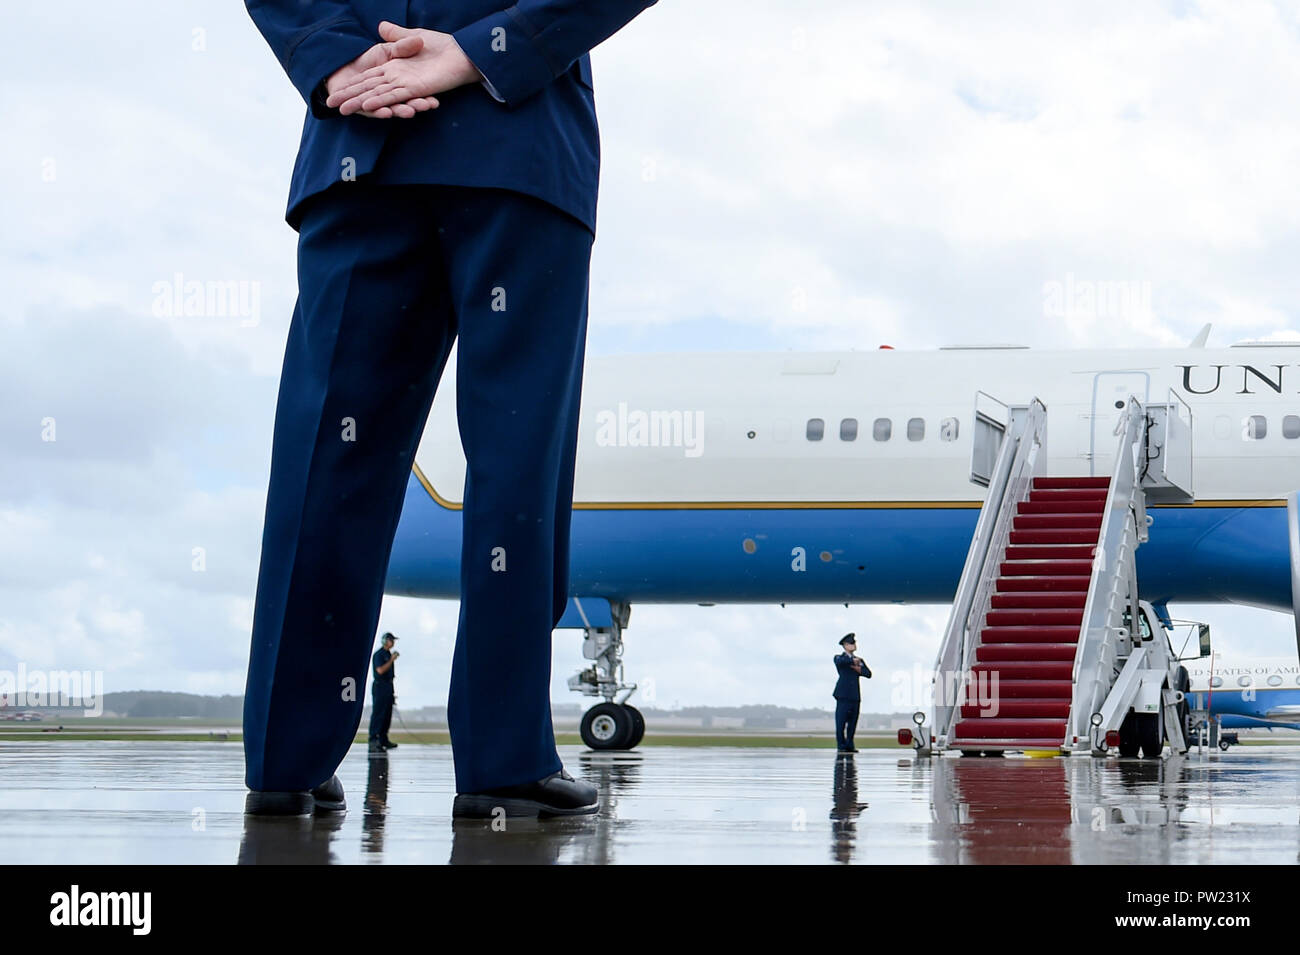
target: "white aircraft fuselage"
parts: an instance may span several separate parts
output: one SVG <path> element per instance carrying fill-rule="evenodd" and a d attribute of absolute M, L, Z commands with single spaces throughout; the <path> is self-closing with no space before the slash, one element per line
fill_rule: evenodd
<path fill-rule="evenodd" d="M 1109 475 L 1117 444 L 1114 428 L 1129 395 L 1154 404 L 1180 399 L 1192 409 L 1194 505 L 1152 507 L 1151 540 L 1138 551 L 1141 595 L 1158 606 L 1170 601 L 1230 602 L 1293 610 L 1285 496 L 1300 489 L 1300 345 L 1261 347 L 1072 351 L 991 348 L 825 353 L 691 353 L 589 358 L 580 413 L 569 593 L 629 602 L 948 602 L 953 595 L 985 491 L 969 481 L 975 395 L 981 391 L 1011 405 L 1041 399 L 1048 408 L 1047 475 Z M 459 590 L 460 503 L 466 465 L 455 428 L 454 358 L 443 378 L 417 457 L 389 569 L 389 593 L 454 598 Z"/>

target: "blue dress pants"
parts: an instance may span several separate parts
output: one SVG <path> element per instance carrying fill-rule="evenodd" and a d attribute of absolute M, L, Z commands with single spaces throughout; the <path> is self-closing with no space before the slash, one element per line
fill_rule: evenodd
<path fill-rule="evenodd" d="M 835 716 L 837 749 L 844 750 L 854 748 L 853 740 L 859 716 L 860 706 L 860 700 L 837 699 Z"/>
<path fill-rule="evenodd" d="M 305 790 L 329 779 L 348 751 L 358 727 L 389 557 L 416 449 L 451 346 L 458 340 L 456 387 L 458 426 L 466 458 L 458 629 L 451 671 L 448 710 L 458 793 L 534 781 L 559 770 L 549 700 L 551 633 L 567 602 L 570 515 L 587 315 L 588 271 L 593 235 L 581 222 L 531 196 L 499 189 L 371 183 L 364 179 L 338 184 L 308 201 L 301 224 L 298 251 L 299 295 L 289 330 L 277 407 L 244 712 L 246 783 L 252 790 Z"/>
<path fill-rule="evenodd" d="M 377 748 L 389 744 L 389 732 L 395 700 L 395 695 L 391 681 L 377 680 L 372 685 L 372 709 L 368 735 L 368 744 L 370 748 Z"/>

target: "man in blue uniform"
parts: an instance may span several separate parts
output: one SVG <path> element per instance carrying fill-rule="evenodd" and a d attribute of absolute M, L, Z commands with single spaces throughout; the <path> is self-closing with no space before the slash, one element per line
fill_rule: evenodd
<path fill-rule="evenodd" d="M 288 222 L 298 230 L 298 299 L 289 331 L 277 410 L 244 714 L 247 812 L 298 814 L 345 804 L 335 773 L 359 726 L 365 677 L 393 539 L 416 448 L 450 348 L 458 340 L 457 413 L 467 466 L 464 490 L 459 623 L 447 703 L 457 789 L 454 816 L 560 815 L 596 812 L 597 789 L 565 774 L 555 747 L 549 696 L 551 632 L 566 606 L 574 459 L 586 329 L 589 256 L 594 235 L 599 145 L 588 53 L 655 0 L 523 0 L 497 9 L 490 0 L 245 0 L 251 16 L 309 108 L 290 190 Z M 500 653 L 501 634 L 511 635 L 511 653 Z"/>
<path fill-rule="evenodd" d="M 398 746 L 389 739 L 389 731 L 395 699 L 395 661 L 401 654 L 394 650 L 396 638 L 392 633 L 384 633 L 380 648 L 372 657 L 372 710 L 368 736 L 369 750 L 373 753 L 381 753 Z"/>
<path fill-rule="evenodd" d="M 871 671 L 861 659 L 855 656 L 856 646 L 855 633 L 847 633 L 839 642 L 844 652 L 834 657 L 834 662 L 838 672 L 838 677 L 833 696 L 837 700 L 835 720 L 837 750 L 842 753 L 856 753 L 853 740 L 859 715 L 860 703 L 859 678 L 871 678 Z"/>

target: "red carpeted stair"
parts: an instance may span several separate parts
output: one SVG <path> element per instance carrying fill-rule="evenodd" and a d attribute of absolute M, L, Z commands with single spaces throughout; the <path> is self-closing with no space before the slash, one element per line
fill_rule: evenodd
<path fill-rule="evenodd" d="M 1035 478 L 1029 498 L 1018 506 L 1006 551 L 997 562 L 999 576 L 991 605 L 977 645 L 971 685 L 949 746 L 959 749 L 1056 749 L 1065 745 L 1067 719 L 1072 695 L 1072 672 L 1096 545 L 1109 486 L 1109 478 Z M 985 700 L 993 691 L 992 674 L 997 675 L 997 693 L 990 702 Z"/>

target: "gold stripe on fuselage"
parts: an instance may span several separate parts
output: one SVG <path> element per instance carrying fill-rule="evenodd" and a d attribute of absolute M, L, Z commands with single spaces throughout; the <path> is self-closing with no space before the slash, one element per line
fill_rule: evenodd
<path fill-rule="evenodd" d="M 612 502 L 575 502 L 572 507 L 576 510 L 702 510 L 735 509 L 773 510 L 792 509 L 979 509 L 983 503 L 979 501 L 698 501 L 676 502 L 646 501 Z M 1197 501 L 1188 505 L 1152 505 L 1156 507 L 1186 507 L 1251 508 L 1286 507 L 1286 500 L 1257 499 L 1253 500 L 1213 500 Z M 417 464 L 412 464 L 413 473 L 435 503 L 448 510 L 462 510 L 462 503 L 452 501 L 439 494 Z"/>

